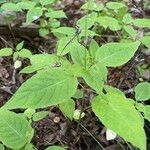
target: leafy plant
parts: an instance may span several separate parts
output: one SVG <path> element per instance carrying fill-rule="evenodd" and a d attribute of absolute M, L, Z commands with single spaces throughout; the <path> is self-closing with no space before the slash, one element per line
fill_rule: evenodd
<path fill-rule="evenodd" d="M 92 101 L 92 110 L 95 114 L 102 122 L 106 127 L 112 130 L 129 142 L 142 150 L 146 150 L 146 136 L 143 128 L 144 124 L 143 118 L 149 119 L 150 117 L 149 106 L 145 106 L 139 101 L 144 101 L 150 99 L 150 95 L 149 83 L 141 83 L 135 88 L 136 96 L 135 94 L 136 101 L 126 98 L 123 92 L 113 87 L 104 85 L 107 78 L 107 67 L 118 67 L 123 65 L 129 61 L 134 55 L 140 45 L 144 44 L 146 47 L 149 43 L 145 37 L 139 40 L 137 36 L 137 30 L 133 27 L 142 28 L 149 28 L 150 19 L 135 19 L 127 12 L 127 8 L 125 4 L 121 2 L 108 2 L 105 6 L 90 0 L 80 8 L 86 12 L 86 14 L 76 22 L 80 32 L 73 28 L 69 27 L 59 27 L 55 24 L 56 29 L 52 29 L 52 33 L 58 38 L 57 45 L 57 52 L 54 54 L 40 54 L 32 55 L 29 50 L 23 49 L 23 42 L 17 45 L 16 50 L 17 50 L 13 55 L 14 59 L 21 57 L 27 56 L 31 64 L 23 69 L 20 73 L 36 73 L 32 77 L 25 82 L 11 98 L 0 110 L 0 116 L 2 120 L 0 123 L 0 141 L 9 148 L 16 149 L 23 147 L 28 144 L 32 147 L 30 143 L 33 133 L 30 123 L 33 121 L 37 121 L 46 116 L 48 112 L 36 112 L 35 109 L 43 108 L 51 106 L 58 105 L 61 111 L 70 119 L 80 120 L 84 114 L 83 110 L 75 109 L 75 103 L 73 99 L 85 99 L 85 93 L 82 93 L 78 85 L 83 85 L 83 92 L 85 92 L 84 88 L 90 88 L 95 95 Z M 18 7 L 14 10 L 28 9 L 26 23 L 30 23 L 39 18 L 41 18 L 40 22 L 42 27 L 40 30 L 42 36 L 46 35 L 50 31 L 46 29 L 48 24 L 47 18 L 56 23 L 55 19 L 59 18 L 66 17 L 62 11 L 53 10 L 52 8 L 46 8 L 55 1 L 40 0 L 40 3 L 34 3 L 31 7 L 30 1 L 15 3 L 17 4 L 4 3 L 1 7 L 5 10 L 9 10 L 13 6 Z M 116 42 L 111 41 L 107 43 L 99 45 L 93 37 L 97 36 L 101 36 L 104 31 L 106 32 L 110 30 L 120 35 Z M 0 51 L 1 56 L 7 56 L 12 54 L 12 49 L 7 48 Z M 16 114 L 8 110 L 10 110 L 18 108 L 27 109 L 23 114 Z M 64 149 L 53 146 L 46 149 Z M 74 115 L 78 110 L 78 117 Z M 30 121 L 25 120 L 25 116 L 26 116 Z M 145 116 L 141 116 L 143 112 Z M 24 122 L 22 126 L 20 122 Z"/>
<path fill-rule="evenodd" d="M 24 26 L 26 26 L 30 24 L 35 21 L 39 20 L 40 22 L 39 27 L 40 25 L 39 31 L 39 35 L 42 36 L 48 35 L 50 33 L 50 29 L 52 28 L 56 28 L 60 26 L 60 22 L 57 20 L 61 18 L 65 18 L 67 17 L 63 11 L 61 10 L 57 10 L 53 9 L 53 4 L 57 1 L 55 0 L 48 0 L 32 1 L 28 1 L 20 0 L 22 1 L 14 2 L 6 2 L 2 4 L 1 9 L 4 11 L 11 11 L 18 12 L 27 11 L 26 16 L 26 20 L 24 24 Z"/>

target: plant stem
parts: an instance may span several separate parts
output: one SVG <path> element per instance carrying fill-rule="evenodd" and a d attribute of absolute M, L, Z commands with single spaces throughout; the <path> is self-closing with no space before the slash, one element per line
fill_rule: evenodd
<path fill-rule="evenodd" d="M 102 149 L 105 150 L 105 149 L 100 143 L 92 134 L 93 133 L 89 132 L 88 128 L 87 130 L 85 126 L 84 126 L 80 123 L 78 124 L 91 136 Z"/>

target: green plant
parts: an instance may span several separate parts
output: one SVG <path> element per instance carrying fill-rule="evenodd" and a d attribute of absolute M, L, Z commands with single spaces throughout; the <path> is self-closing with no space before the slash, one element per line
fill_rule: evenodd
<path fill-rule="evenodd" d="M 73 119 L 73 114 L 75 111 L 75 101 L 72 99 L 82 99 L 83 103 L 85 98 L 85 90 L 87 87 L 91 89 L 95 95 L 91 105 L 94 113 L 107 128 L 112 130 L 129 142 L 142 150 L 146 150 L 146 137 L 143 126 L 144 126 L 144 118 L 149 118 L 149 106 L 145 106 L 138 101 L 150 100 L 150 83 L 142 83 L 135 88 L 136 96 L 135 94 L 136 101 L 125 97 L 124 93 L 113 87 L 105 85 L 107 78 L 107 67 L 118 67 L 123 65 L 131 59 L 141 44 L 148 45 L 147 37 L 138 38 L 137 33 L 137 28 L 150 28 L 150 19 L 134 19 L 127 12 L 127 8 L 125 4 L 120 2 L 108 2 L 105 7 L 103 4 L 98 4 L 91 0 L 80 8 L 86 11 L 86 15 L 77 21 L 80 32 L 71 27 L 61 27 L 56 29 L 52 29 L 52 33 L 58 38 L 57 45 L 57 52 L 53 54 L 37 54 L 29 57 L 31 65 L 28 66 L 21 70 L 20 73 L 36 73 L 32 77 L 25 82 L 5 105 L 0 110 L 0 117 L 3 118 L 0 123 L 0 141 L 9 148 L 15 149 L 33 147 L 30 143 L 33 135 L 33 130 L 30 125 L 32 120 L 36 121 L 47 115 L 47 112 L 43 112 L 39 114 L 35 113 L 37 108 L 43 108 L 55 105 L 58 105 L 60 109 L 69 119 Z M 99 45 L 93 37 L 97 36 L 101 37 L 104 32 L 113 31 L 114 35 L 118 34 L 116 43 L 111 38 L 108 43 Z M 27 21 L 28 23 L 33 21 L 33 15 L 32 17 L 28 14 L 35 9 L 40 14 L 35 14 L 39 17 L 42 15 L 45 3 L 49 1 L 40 1 L 43 7 L 35 7 L 29 10 L 27 16 Z M 0 50 L 1 56 L 9 56 L 13 51 L 8 48 Z M 17 108 L 27 109 L 23 114 L 16 114 L 10 111 Z M 19 55 L 23 45 L 21 43 L 15 48 L 18 50 L 15 54 Z M 79 122 L 84 114 L 83 110 L 79 110 L 80 115 L 76 118 Z M 60 14 L 51 13 L 51 14 L 60 16 Z M 79 89 L 79 85 L 84 88 L 81 90 Z M 25 120 L 25 116 L 30 120 L 30 121 Z M 141 94 L 141 88 L 145 92 Z M 24 122 L 23 125 L 18 122 Z M 143 112 L 145 116 L 141 116 Z M 64 109 L 64 104 L 67 105 Z M 14 5 L 18 7 L 18 4 Z M 13 140 L 11 135 L 13 135 Z"/>
<path fill-rule="evenodd" d="M 33 22 L 38 20 L 40 21 L 39 28 L 39 35 L 42 36 L 48 35 L 50 33 L 50 29 L 52 28 L 56 28 L 60 26 L 60 22 L 57 20 L 61 18 L 65 18 L 67 17 L 63 11 L 61 10 L 57 10 L 53 9 L 53 4 L 57 1 L 55 0 L 41 0 L 37 1 L 35 0 L 31 1 L 27 0 L 28 1 L 21 0 L 19 1 L 15 2 L 6 2 L 2 4 L 1 8 L 2 10 L 7 12 L 8 11 L 22 12 L 26 12 L 26 21 L 24 24 L 24 26 L 27 26 Z M 13 20 L 12 18 L 11 21 Z"/>

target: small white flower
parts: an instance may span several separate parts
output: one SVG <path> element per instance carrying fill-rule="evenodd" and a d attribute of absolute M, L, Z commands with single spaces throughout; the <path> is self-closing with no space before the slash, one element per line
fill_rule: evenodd
<path fill-rule="evenodd" d="M 14 64 L 14 68 L 17 69 L 21 67 L 22 66 L 22 62 L 18 60 L 16 60 Z"/>
<path fill-rule="evenodd" d="M 73 118 L 76 120 L 79 120 L 80 119 L 80 115 L 81 111 L 82 110 L 76 109 L 74 112 Z M 86 115 L 84 114 L 86 113 L 82 112 L 81 117 L 82 118 Z"/>
<path fill-rule="evenodd" d="M 106 132 L 106 140 L 109 141 L 115 139 L 117 135 L 115 132 L 109 129 L 107 129 Z"/>

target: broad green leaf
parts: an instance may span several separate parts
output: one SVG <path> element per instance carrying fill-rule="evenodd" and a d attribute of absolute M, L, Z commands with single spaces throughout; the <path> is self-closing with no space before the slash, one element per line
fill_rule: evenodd
<path fill-rule="evenodd" d="M 30 143 L 26 145 L 25 148 L 25 150 L 35 150 L 35 147 Z M 20 149 L 23 150 L 24 150 L 24 149 Z"/>
<path fill-rule="evenodd" d="M 34 69 L 33 70 L 47 69 L 52 68 L 59 68 L 57 67 L 62 68 L 69 68 L 71 64 L 66 60 L 68 59 L 62 58 L 61 58 L 55 55 L 56 54 L 50 54 L 52 55 L 48 54 L 35 54 L 37 55 L 33 55 L 30 59 L 32 65 Z M 31 67 L 30 69 L 32 69 Z"/>
<path fill-rule="evenodd" d="M 97 96 L 93 101 L 92 105 L 92 109 L 96 115 L 102 122 L 106 127 L 107 128 L 112 130 L 122 137 L 127 141 L 132 143 L 135 146 L 141 149 L 142 150 L 146 150 L 146 138 L 143 126 L 144 126 L 143 122 L 139 113 L 135 108 L 134 105 L 123 96 L 120 94 L 112 92 L 109 93 L 105 95 Z"/>
<path fill-rule="evenodd" d="M 150 36 L 145 36 L 140 39 L 140 40 L 142 43 L 143 44 L 147 47 L 150 48 Z"/>
<path fill-rule="evenodd" d="M 64 10 L 56 10 L 58 11 L 53 10 L 52 11 L 45 13 L 45 16 L 49 18 L 55 19 L 59 18 L 57 19 L 62 18 L 67 18 L 66 14 L 62 11 Z"/>
<path fill-rule="evenodd" d="M 84 74 L 82 76 L 86 83 L 98 93 L 100 94 L 102 91 L 104 82 L 103 79 L 102 75 L 103 73 L 102 74 L 101 69 L 102 69 L 103 72 L 103 69 L 102 68 L 99 68 L 96 66 L 93 67 L 86 71 L 82 73 Z"/>
<path fill-rule="evenodd" d="M 30 58 L 32 56 L 32 52 L 31 54 L 30 50 L 24 48 L 20 50 L 18 54 L 20 56 L 18 57 L 25 58 Z"/>
<path fill-rule="evenodd" d="M 150 28 L 150 19 L 142 18 L 144 19 L 135 19 L 133 22 L 134 25 L 140 28 Z"/>
<path fill-rule="evenodd" d="M 99 48 L 99 46 L 97 42 L 93 39 L 92 40 L 90 44 L 89 50 L 90 56 L 94 59 L 95 59 L 95 55 L 97 51 Z"/>
<path fill-rule="evenodd" d="M 0 50 L 0 57 L 3 56 L 8 56 L 12 55 L 13 51 L 12 48 L 4 48 Z"/>
<path fill-rule="evenodd" d="M 15 12 L 20 11 L 22 10 L 17 6 L 18 5 L 10 2 L 6 2 L 8 3 L 4 3 L 1 7 L 3 10 L 10 11 L 17 11 Z"/>
<path fill-rule="evenodd" d="M 121 29 L 121 25 L 120 27 L 118 20 L 112 17 L 106 16 L 99 16 L 97 19 L 98 23 L 101 23 L 99 24 L 105 28 L 105 29 L 109 27 L 111 29 L 109 30 L 116 31 Z"/>
<path fill-rule="evenodd" d="M 138 48 L 140 44 L 140 42 L 134 42 L 130 43 L 109 43 L 101 46 L 98 50 L 96 54 L 96 62 L 97 62 L 104 65 L 104 66 L 113 67 L 121 66 L 122 65 L 129 61 L 134 55 L 134 54 Z"/>
<path fill-rule="evenodd" d="M 36 71 L 37 71 L 37 69 L 30 65 L 22 69 L 19 73 L 28 74 L 28 73 L 32 73 Z"/>
<path fill-rule="evenodd" d="M 145 115 L 144 117 L 148 120 L 150 121 L 150 106 L 148 105 L 145 106 L 145 112 L 146 110 Z"/>
<path fill-rule="evenodd" d="M 49 26 L 52 28 L 56 28 L 60 27 L 60 22 L 58 20 L 54 19 L 53 18 L 51 22 L 49 22 Z"/>
<path fill-rule="evenodd" d="M 79 45 L 80 47 L 80 45 L 76 39 L 73 39 L 73 37 L 65 37 L 61 38 L 59 41 L 58 39 L 57 46 L 57 55 L 59 55 L 59 56 L 67 54 L 69 52 L 74 49 L 76 50 L 78 47 Z"/>
<path fill-rule="evenodd" d="M 70 98 L 75 92 L 77 88 L 78 83 L 76 78 L 72 75 L 67 73 L 65 70 L 61 69 L 50 69 L 52 70 L 47 70 L 38 72 L 38 73 L 29 79 L 24 83 L 22 85 L 9 101 L 4 105 L 4 108 L 10 109 L 19 108 L 34 108 L 34 109 L 38 108 L 42 108 L 58 104 L 64 102 Z"/>
<path fill-rule="evenodd" d="M 85 68 L 85 64 L 87 67 L 89 64 L 89 53 L 86 48 L 82 45 L 80 43 L 76 42 L 73 46 L 70 52 L 72 59 L 74 63 L 80 65 L 80 66 L 84 66 Z"/>
<path fill-rule="evenodd" d="M 106 67 L 100 64 L 95 64 L 91 66 L 90 69 L 91 70 L 93 70 L 98 76 L 99 74 L 99 76 L 103 81 L 107 81 L 107 77 L 108 71 Z"/>
<path fill-rule="evenodd" d="M 31 9 L 37 4 L 35 2 L 31 1 L 22 1 L 24 2 L 20 2 L 16 4 L 19 8 L 27 10 Z"/>
<path fill-rule="evenodd" d="M 141 82 L 143 83 L 139 83 L 135 88 L 135 97 L 137 101 L 142 101 L 149 100 L 150 98 L 150 83 L 146 82 Z"/>
<path fill-rule="evenodd" d="M 83 98 L 84 95 L 83 90 L 81 90 L 77 89 L 75 93 L 72 97 L 76 99 L 79 99 Z"/>
<path fill-rule="evenodd" d="M 43 37 L 49 34 L 49 30 L 45 28 L 40 28 L 39 31 L 39 35 Z"/>
<path fill-rule="evenodd" d="M 5 150 L 5 149 L 4 145 L 0 144 L 0 150 Z"/>
<path fill-rule="evenodd" d="M 96 3 L 92 0 L 90 0 L 82 6 L 81 9 L 88 10 L 96 11 L 100 11 L 103 10 L 104 6 L 102 3 Z"/>
<path fill-rule="evenodd" d="M 123 16 L 123 21 L 122 19 L 123 23 L 127 24 L 131 24 L 133 22 L 133 18 L 132 18 L 131 14 L 128 13 Z"/>
<path fill-rule="evenodd" d="M 59 60 L 57 56 L 56 55 L 42 54 L 35 54 L 37 55 L 33 55 L 30 59 L 32 66 L 35 66 L 33 67 L 38 69 L 39 67 L 40 69 L 46 67 L 46 66 L 50 66 L 54 64 L 55 62 Z"/>
<path fill-rule="evenodd" d="M 107 93 L 110 93 L 111 92 L 119 94 L 123 97 L 124 96 L 125 97 L 124 93 L 120 90 L 114 87 L 107 85 L 105 85 L 104 88 Z"/>
<path fill-rule="evenodd" d="M 55 35 L 56 33 L 56 35 L 59 34 L 57 35 L 69 36 L 69 37 L 74 36 L 76 31 L 75 30 L 74 28 L 70 27 L 60 27 L 56 29 L 52 29 L 53 34 Z M 59 38 L 59 37 L 58 36 L 58 38 Z"/>
<path fill-rule="evenodd" d="M 33 7 L 35 8 L 31 9 L 27 12 L 26 21 L 26 23 L 29 24 L 36 20 L 40 17 L 41 17 L 43 12 L 42 8 L 38 7 Z"/>
<path fill-rule="evenodd" d="M 22 49 L 24 44 L 24 41 L 20 42 L 18 45 L 17 43 L 16 50 L 18 51 Z"/>
<path fill-rule="evenodd" d="M 0 142 L 1 140 L 3 144 L 12 149 L 18 149 L 22 147 L 28 142 L 32 139 L 30 138 L 34 135 L 32 133 L 33 131 L 30 124 L 25 118 L 24 116 L 19 114 L 14 114 L 16 113 L 5 110 L 0 110 L 0 119 L 1 117 L 0 126 Z"/>
<path fill-rule="evenodd" d="M 107 4 L 106 2 L 106 7 L 110 9 L 116 10 L 119 9 L 126 7 L 127 6 L 123 3 L 119 2 L 108 2 Z"/>
<path fill-rule="evenodd" d="M 40 0 L 40 3 L 44 6 L 45 5 L 52 4 L 57 0 Z"/>
<path fill-rule="evenodd" d="M 99 35 L 94 31 L 88 29 L 88 31 L 87 29 L 85 33 L 85 30 L 81 30 L 81 33 L 79 35 L 80 38 L 87 36 L 86 37 L 88 36 L 92 38 L 92 37 L 97 36 L 101 36 Z"/>
<path fill-rule="evenodd" d="M 97 14 L 98 13 L 93 12 L 93 13 L 86 15 L 81 18 L 77 21 L 77 25 L 79 26 L 82 31 L 83 29 L 84 34 L 85 32 L 85 31 L 93 26 L 96 20 Z"/>
<path fill-rule="evenodd" d="M 39 111 L 41 112 L 37 112 L 33 114 L 33 119 L 32 117 L 33 121 L 37 122 L 35 121 L 39 121 L 47 116 L 49 113 L 48 111 Z"/>
<path fill-rule="evenodd" d="M 137 33 L 135 29 L 130 25 L 127 25 L 123 27 L 126 32 L 134 39 L 136 38 Z"/>
<path fill-rule="evenodd" d="M 60 110 L 71 120 L 72 120 L 75 109 L 75 102 L 71 99 L 69 99 L 69 100 L 63 103 L 60 103 L 59 106 Z"/>
<path fill-rule="evenodd" d="M 51 146 L 45 149 L 46 150 L 66 150 L 62 147 L 58 146 Z"/>

